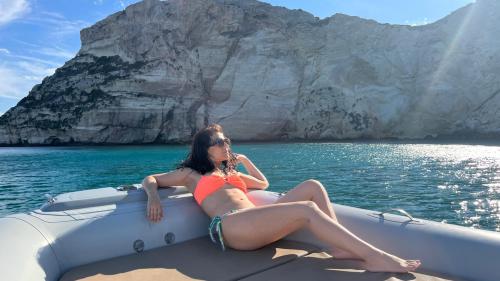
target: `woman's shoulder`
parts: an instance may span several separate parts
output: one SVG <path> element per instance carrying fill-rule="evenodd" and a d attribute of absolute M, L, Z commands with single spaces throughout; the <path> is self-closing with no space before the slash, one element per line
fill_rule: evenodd
<path fill-rule="evenodd" d="M 200 178 L 200 174 L 195 170 L 191 168 L 187 167 L 180 167 L 182 168 L 178 168 L 177 170 L 185 175 L 185 180 L 186 186 L 190 192 L 194 192 L 193 188 L 196 183 Z"/>
<path fill-rule="evenodd" d="M 181 174 L 184 176 L 187 176 L 193 173 L 194 171 L 194 170 L 188 167 L 180 167 L 176 168 L 173 172 Z"/>
<path fill-rule="evenodd" d="M 176 170 L 187 173 L 190 173 L 195 170 L 191 169 L 193 168 L 187 167 L 178 167 Z"/>
<path fill-rule="evenodd" d="M 235 172 L 231 175 L 236 176 L 238 176 L 239 177 L 243 175 L 244 174 L 239 171 L 233 171 Z"/>
<path fill-rule="evenodd" d="M 181 177 L 185 179 L 189 179 L 196 171 L 188 167 L 179 167 L 177 168 L 170 173 L 174 173 L 177 174 Z"/>

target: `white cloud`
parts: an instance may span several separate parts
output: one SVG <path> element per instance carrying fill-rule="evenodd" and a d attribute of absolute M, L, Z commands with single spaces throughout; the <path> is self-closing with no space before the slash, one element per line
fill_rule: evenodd
<path fill-rule="evenodd" d="M 27 95 L 30 89 L 33 85 L 31 82 L 29 87 L 24 78 L 15 71 L 11 70 L 11 69 L 0 66 L 0 96 L 15 99 L 19 99 Z"/>
<path fill-rule="evenodd" d="M 0 48 L 0 53 L 10 54 L 10 51 L 9 50 L 4 48 Z"/>
<path fill-rule="evenodd" d="M 26 14 L 30 11 L 29 3 L 25 0 L 0 0 L 0 25 L 6 24 L 16 19 L 21 17 Z"/>
<path fill-rule="evenodd" d="M 69 35 L 80 32 L 80 30 L 91 25 L 89 22 L 82 20 L 70 20 L 66 18 L 62 15 L 58 13 L 48 12 L 42 12 L 37 16 L 31 16 L 26 18 L 21 21 L 26 24 L 31 24 L 40 26 L 49 27 L 50 29 L 49 35 L 50 35 L 59 39 L 64 36 Z"/>
<path fill-rule="evenodd" d="M 62 20 L 58 22 L 55 22 L 56 26 L 54 32 L 52 32 L 52 35 L 59 36 L 64 36 L 69 34 L 78 33 L 84 28 L 90 26 L 91 24 L 85 21 L 81 20 L 69 21 L 71 20 Z"/>
<path fill-rule="evenodd" d="M 36 63 L 40 63 L 52 66 L 57 66 L 62 65 L 60 62 L 41 59 L 39 59 L 34 57 L 19 55 L 10 55 L 10 57 L 16 58 L 32 62 Z"/>
<path fill-rule="evenodd" d="M 42 15 L 46 15 L 54 18 L 65 19 L 64 15 L 60 14 L 61 13 L 53 12 L 44 11 L 40 12 Z"/>
<path fill-rule="evenodd" d="M 76 52 L 74 52 L 55 46 L 57 47 L 42 47 L 42 48 L 38 50 L 34 50 L 34 52 L 35 52 L 48 56 L 65 59 L 69 59 L 73 58 L 76 54 Z"/>
<path fill-rule="evenodd" d="M 0 65 L 0 96 L 3 97 L 13 99 L 20 99 L 27 95 L 34 85 L 39 84 L 47 76 L 51 75 L 55 72 L 56 68 L 42 63 L 30 61 L 18 61 L 13 63 Z"/>
<path fill-rule="evenodd" d="M 33 86 L 40 83 L 46 77 L 54 74 L 56 69 L 64 64 L 64 61 L 74 56 L 73 52 L 67 50 L 57 46 L 53 46 L 43 47 L 36 44 L 26 43 L 29 48 L 29 53 L 36 53 L 46 55 L 49 59 L 41 59 L 37 57 L 17 54 L 9 51 L 4 54 L 0 63 L 0 97 L 8 98 L 18 100 L 27 95 Z"/>
<path fill-rule="evenodd" d="M 408 20 L 405 21 L 406 26 L 407 25 L 414 26 L 426 25 L 430 23 L 428 19 L 429 18 L 423 18 L 425 19 L 411 22 Z"/>
<path fill-rule="evenodd" d="M 22 48 L 25 50 L 24 53 L 36 53 L 55 58 L 59 59 L 63 59 L 67 60 L 73 58 L 76 54 L 78 50 L 70 50 L 66 49 L 54 44 L 51 46 L 45 46 L 31 43 L 15 39 L 13 40 L 30 48 Z M 23 59 L 34 60 L 40 61 L 40 59 L 31 57 L 24 56 Z M 59 64 L 59 62 L 43 61 L 44 63 L 53 64 Z M 7 50 L 6 55 L 11 53 Z M 2 52 L 2 49 L 0 49 L 0 52 Z"/>
<path fill-rule="evenodd" d="M 16 63 L 20 70 L 22 70 L 26 74 L 22 76 L 24 77 L 28 80 L 36 81 L 40 81 L 45 77 L 51 75 L 55 72 L 55 68 L 51 67 L 47 67 L 46 65 L 42 64 L 34 63 L 23 61 Z"/>
<path fill-rule="evenodd" d="M 10 40 L 24 45 L 38 48 L 40 46 L 32 43 L 31 43 L 20 40 L 15 38 L 11 38 Z"/>

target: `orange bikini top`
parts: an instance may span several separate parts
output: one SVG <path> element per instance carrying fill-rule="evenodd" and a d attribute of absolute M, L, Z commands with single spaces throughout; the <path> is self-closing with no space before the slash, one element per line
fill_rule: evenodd
<path fill-rule="evenodd" d="M 240 189 L 245 193 L 248 193 L 247 188 L 245 182 L 236 174 L 226 177 L 221 176 L 212 174 L 208 176 L 201 176 L 201 178 L 198 182 L 194 192 L 194 198 L 201 207 L 201 204 L 206 197 L 220 189 L 226 182 Z"/>

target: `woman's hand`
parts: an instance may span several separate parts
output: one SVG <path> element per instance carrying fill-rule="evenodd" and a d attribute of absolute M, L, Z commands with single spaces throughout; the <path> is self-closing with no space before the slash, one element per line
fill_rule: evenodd
<path fill-rule="evenodd" d="M 163 208 L 161 204 L 161 201 L 159 197 L 150 197 L 149 199 L 148 197 L 147 207 L 147 211 L 148 219 L 153 222 L 159 222 L 163 217 Z"/>
<path fill-rule="evenodd" d="M 246 159 L 246 156 L 242 154 L 234 153 L 234 154 L 236 158 L 236 164 L 242 163 L 242 160 Z"/>

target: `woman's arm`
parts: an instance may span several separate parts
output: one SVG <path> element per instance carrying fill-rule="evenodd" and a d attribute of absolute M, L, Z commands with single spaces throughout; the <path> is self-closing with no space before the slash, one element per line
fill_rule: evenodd
<path fill-rule="evenodd" d="M 255 188 L 266 189 L 269 185 L 269 184 L 266 178 L 262 172 L 253 164 L 251 160 L 246 157 L 245 155 L 239 154 L 237 155 L 238 162 L 242 163 L 250 175 L 250 176 L 239 173 L 241 177 L 245 182 L 249 188 Z"/>
<path fill-rule="evenodd" d="M 192 170 L 188 168 L 182 168 L 169 172 L 160 174 L 156 174 L 145 177 L 142 183 L 143 188 L 147 194 L 148 198 L 147 207 L 147 215 L 148 219 L 154 222 L 160 221 L 163 217 L 163 209 L 161 205 L 161 201 L 157 190 L 160 185 L 160 187 L 181 186 L 185 186 L 187 176 Z"/>
<path fill-rule="evenodd" d="M 157 191 L 158 187 L 184 186 L 185 186 L 186 176 L 192 171 L 188 168 L 181 168 L 166 173 L 156 174 L 150 175 L 144 178 L 142 185 L 148 196 L 149 197 L 154 197 L 158 196 Z"/>

